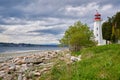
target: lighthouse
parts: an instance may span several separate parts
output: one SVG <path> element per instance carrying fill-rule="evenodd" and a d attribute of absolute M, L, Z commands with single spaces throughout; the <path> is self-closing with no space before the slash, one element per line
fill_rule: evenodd
<path fill-rule="evenodd" d="M 102 22 L 101 17 L 101 13 L 100 15 L 97 11 L 96 14 L 94 16 L 94 32 L 95 40 L 98 44 L 99 45 L 104 45 L 104 41 L 102 37 L 102 31 L 101 20 Z"/>

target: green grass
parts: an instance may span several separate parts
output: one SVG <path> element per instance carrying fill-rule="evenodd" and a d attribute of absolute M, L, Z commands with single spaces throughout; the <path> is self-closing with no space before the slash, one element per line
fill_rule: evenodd
<path fill-rule="evenodd" d="M 81 51 L 77 51 L 75 52 L 71 52 L 71 55 L 76 56 L 80 55 L 81 53 Z"/>
<path fill-rule="evenodd" d="M 119 63 L 120 59 L 120 45 L 118 44 L 112 44 L 114 45 L 109 45 L 94 47 L 86 49 L 83 50 L 81 56 L 82 54 L 82 61 L 77 64 L 79 67 L 80 68 L 79 73 L 82 74 L 80 78 L 80 79 L 84 80 L 88 79 L 89 80 L 120 80 L 120 61 Z"/>
<path fill-rule="evenodd" d="M 45 79 L 43 80 L 120 80 L 120 45 L 118 44 L 111 44 L 113 45 L 108 45 L 93 47 L 85 49 L 84 49 L 80 52 L 76 53 L 82 55 L 82 60 L 80 62 L 76 62 L 72 64 L 70 64 L 68 65 L 63 62 L 60 62 L 55 65 L 54 66 L 50 72 L 50 75 L 46 75 L 51 77 L 48 79 L 43 78 Z"/>

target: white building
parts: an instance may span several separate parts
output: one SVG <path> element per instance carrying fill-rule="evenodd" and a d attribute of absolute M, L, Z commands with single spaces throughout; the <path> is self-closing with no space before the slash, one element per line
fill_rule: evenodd
<path fill-rule="evenodd" d="M 98 12 L 93 16 L 95 16 L 94 21 L 94 28 L 93 32 L 94 30 L 95 41 L 98 42 L 98 45 L 105 45 L 106 43 L 105 39 L 104 41 L 102 35 L 102 31 L 101 20 L 102 22 L 101 18 L 101 14 L 98 13 Z"/>

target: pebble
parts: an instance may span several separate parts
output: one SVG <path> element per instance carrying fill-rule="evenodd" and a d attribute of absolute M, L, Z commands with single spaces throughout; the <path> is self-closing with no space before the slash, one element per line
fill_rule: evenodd
<path fill-rule="evenodd" d="M 6 75 L 5 71 L 0 71 L 0 77 L 2 77 Z"/>
<path fill-rule="evenodd" d="M 32 73 L 36 76 L 40 76 L 42 74 L 39 72 L 34 72 Z"/>
<path fill-rule="evenodd" d="M 19 73 L 18 78 L 18 80 L 22 80 L 22 73 Z"/>
<path fill-rule="evenodd" d="M 9 65 L 9 67 L 10 65 L 9 70 L 15 70 L 16 69 L 16 65 L 14 63 L 10 63 Z"/>
<path fill-rule="evenodd" d="M 28 73 L 27 73 L 30 78 L 33 74 L 38 77 L 41 76 L 41 74 L 47 71 L 49 71 L 54 64 L 54 62 L 52 62 L 49 60 L 57 58 L 60 60 L 66 61 L 66 63 L 70 64 L 71 60 L 73 62 L 81 60 L 81 55 L 77 57 L 73 56 L 72 57 L 69 53 L 67 54 L 61 54 L 58 58 L 59 53 L 58 51 L 48 51 L 50 52 L 46 52 L 37 54 L 33 54 L 24 56 L 21 56 L 17 57 L 19 56 L 9 59 L 11 60 L 1 63 L 0 64 L 0 77 L 4 77 L 3 80 L 9 80 L 13 78 L 11 77 L 16 77 L 16 80 L 27 80 L 27 76 L 25 76 L 25 72 L 28 71 Z M 44 67 L 42 68 L 39 70 L 38 71 L 36 67 Z M 10 74 L 8 73 L 11 72 Z M 8 77 L 11 76 L 10 78 Z"/>
<path fill-rule="evenodd" d="M 27 70 L 28 68 L 27 64 L 22 64 L 19 72 L 23 72 Z"/>

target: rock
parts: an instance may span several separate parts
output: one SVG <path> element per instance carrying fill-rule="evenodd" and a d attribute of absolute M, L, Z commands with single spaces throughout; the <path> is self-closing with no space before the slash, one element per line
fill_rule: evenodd
<path fill-rule="evenodd" d="M 16 65 L 16 70 L 18 70 L 22 67 L 20 65 Z"/>
<path fill-rule="evenodd" d="M 34 66 L 34 64 L 33 63 L 29 63 L 28 65 L 27 63 L 28 67 Z"/>
<path fill-rule="evenodd" d="M 2 77 L 6 75 L 5 71 L 0 71 L 0 77 Z"/>
<path fill-rule="evenodd" d="M 2 63 L 0 66 L 1 67 L 8 65 L 8 63 Z"/>
<path fill-rule="evenodd" d="M 25 57 L 17 57 L 19 58 L 15 58 L 13 61 L 15 64 L 20 65 L 26 63 L 23 61 L 27 58 Z"/>
<path fill-rule="evenodd" d="M 13 58 L 7 57 L 0 57 L 0 63 L 2 63 L 12 59 Z"/>
<path fill-rule="evenodd" d="M 3 65 L 5 66 L 1 66 L 0 69 L 1 70 L 8 70 L 9 66 L 7 65 Z"/>
<path fill-rule="evenodd" d="M 56 59 L 54 60 L 60 60 L 58 59 L 66 61 L 66 63 L 69 62 L 73 62 L 70 60 L 76 61 L 80 59 L 80 56 L 73 58 L 72 58 L 70 54 L 64 54 L 64 52 L 62 53 L 57 52 L 59 51 L 52 51 L 46 52 L 48 51 L 44 52 L 43 54 L 38 53 L 40 54 L 33 53 L 25 56 L 14 57 L 10 60 L 3 63 L 0 63 L 0 76 L 3 76 L 3 80 L 17 80 L 15 79 L 22 80 L 28 80 L 32 79 L 32 76 L 35 75 L 36 77 L 40 77 L 41 75 L 42 74 L 43 74 L 50 70 L 54 64 L 55 61 L 52 60 Z M 39 68 L 40 66 L 40 70 Z M 4 72 L 1 72 L 2 71 Z"/>
<path fill-rule="evenodd" d="M 5 75 L 3 78 L 3 80 L 15 80 L 13 75 Z"/>
<path fill-rule="evenodd" d="M 45 64 L 50 62 L 50 58 L 45 58 L 42 63 L 44 63 Z"/>
<path fill-rule="evenodd" d="M 32 73 L 36 76 L 40 76 L 42 74 L 39 72 L 34 72 Z"/>
<path fill-rule="evenodd" d="M 18 65 L 19 65 L 26 63 L 22 60 L 19 60 L 15 63 Z"/>
<path fill-rule="evenodd" d="M 69 59 L 71 58 L 71 54 L 66 54 L 65 57 Z"/>
<path fill-rule="evenodd" d="M 25 63 L 29 63 L 38 64 L 43 62 L 42 59 L 38 58 L 29 58 L 25 60 Z"/>
<path fill-rule="evenodd" d="M 48 54 L 52 54 L 52 52 L 48 52 Z"/>
<path fill-rule="evenodd" d="M 57 58 L 57 53 L 53 52 L 48 52 L 48 54 L 46 54 L 45 58 L 51 58 L 49 59 L 53 58 Z"/>
<path fill-rule="evenodd" d="M 12 63 L 15 63 L 21 59 L 18 57 L 17 58 L 13 58 Z"/>
<path fill-rule="evenodd" d="M 55 54 L 58 54 L 57 50 L 56 52 L 55 50 Z"/>
<path fill-rule="evenodd" d="M 9 65 L 9 67 L 10 65 L 9 70 L 15 70 L 16 69 L 16 65 L 14 63 L 10 63 Z"/>
<path fill-rule="evenodd" d="M 81 55 L 77 56 L 79 57 L 71 56 L 71 61 L 74 62 L 82 60 L 81 59 Z"/>
<path fill-rule="evenodd" d="M 71 61 L 74 62 L 78 61 L 78 58 L 74 56 L 71 56 Z"/>
<path fill-rule="evenodd" d="M 28 68 L 27 64 L 23 64 L 22 63 L 21 68 L 19 72 L 23 72 L 27 70 Z"/>
<path fill-rule="evenodd" d="M 59 60 L 64 61 L 65 60 L 64 57 L 60 57 Z"/>
<path fill-rule="evenodd" d="M 24 75 L 23 80 L 28 80 Z"/>
<path fill-rule="evenodd" d="M 22 73 L 19 73 L 18 78 L 18 80 L 23 80 L 22 77 Z"/>
<path fill-rule="evenodd" d="M 43 73 L 50 70 L 50 68 L 44 68 L 39 72 Z"/>

